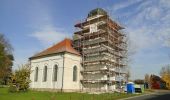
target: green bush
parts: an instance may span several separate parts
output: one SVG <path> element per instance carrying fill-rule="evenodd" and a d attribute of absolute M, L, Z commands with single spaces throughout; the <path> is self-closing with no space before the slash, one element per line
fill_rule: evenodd
<path fill-rule="evenodd" d="M 22 91 L 20 92 L 27 91 L 29 87 L 29 83 L 31 82 L 29 77 L 31 72 L 30 69 L 29 65 L 22 65 L 22 67 L 21 65 L 19 69 L 15 71 L 16 72 L 12 74 L 10 78 L 9 84 L 12 89 L 13 89 L 13 86 L 15 86 L 15 87 L 19 92 Z"/>
<path fill-rule="evenodd" d="M 11 85 L 8 90 L 9 92 L 13 93 L 18 91 L 16 86 L 12 85 Z"/>

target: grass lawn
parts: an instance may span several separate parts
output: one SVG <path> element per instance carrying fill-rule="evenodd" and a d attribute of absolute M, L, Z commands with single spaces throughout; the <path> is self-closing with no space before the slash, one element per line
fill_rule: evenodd
<path fill-rule="evenodd" d="M 26 92 L 22 93 L 23 92 L 17 93 L 10 93 L 8 92 L 8 88 L 0 88 L 0 100 L 113 100 L 117 99 L 124 98 L 132 96 L 136 96 L 138 94 L 127 94 L 113 93 L 107 94 L 109 93 L 105 94 L 94 94 L 78 93 L 64 93 L 50 92 L 46 92 L 30 91 Z"/>

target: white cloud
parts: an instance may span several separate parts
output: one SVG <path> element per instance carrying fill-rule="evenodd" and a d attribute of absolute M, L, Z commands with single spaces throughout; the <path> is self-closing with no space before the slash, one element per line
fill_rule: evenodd
<path fill-rule="evenodd" d="M 33 37 L 35 38 L 45 47 L 47 47 L 62 40 L 67 37 L 71 37 L 71 35 L 66 31 L 62 28 L 61 28 L 57 26 L 56 28 L 55 20 L 54 22 L 53 16 L 51 12 L 52 8 L 49 8 L 51 7 L 45 4 L 39 0 L 33 0 L 32 5 L 34 6 L 31 6 L 28 8 L 30 24 L 29 27 L 30 27 L 34 30 L 28 35 Z"/>
<path fill-rule="evenodd" d="M 27 19 L 29 23 L 27 25 L 28 28 L 30 28 L 30 30 L 28 30 L 29 34 L 27 36 L 35 39 L 39 41 L 41 43 L 35 45 L 33 44 L 28 47 L 32 49 L 20 49 L 15 51 L 16 55 L 15 56 L 14 68 L 16 69 L 18 66 L 18 64 L 23 64 L 27 62 L 28 58 L 29 57 L 30 57 L 36 53 L 40 52 L 41 50 L 46 48 L 62 40 L 66 37 L 71 37 L 69 33 L 68 35 L 68 32 L 59 26 L 56 27 L 56 23 L 53 22 L 55 22 L 53 18 L 52 8 L 47 4 L 46 4 L 40 0 L 30 0 L 28 6 L 26 5 L 24 9 L 25 15 L 26 15 L 28 19 Z M 32 40 L 31 38 L 30 40 Z M 37 47 L 39 48 L 36 48 Z"/>
<path fill-rule="evenodd" d="M 134 5 L 134 4 L 139 2 L 143 0 L 128 0 L 125 2 L 121 2 L 118 4 L 114 4 L 113 7 L 114 12 L 115 11 L 123 9 L 130 6 Z"/>
<path fill-rule="evenodd" d="M 170 25 L 170 1 L 168 0 L 154 0 L 156 1 L 150 0 L 146 0 L 142 1 L 138 0 L 140 1 L 123 2 L 117 5 L 118 8 L 115 8 L 116 6 L 113 8 L 113 13 L 117 15 L 116 16 L 124 17 L 121 23 L 124 23 L 127 29 L 125 29 L 129 35 L 131 42 L 132 40 L 133 46 L 138 48 L 138 50 L 152 48 L 156 46 L 170 46 L 169 43 L 170 33 L 169 29 Z M 129 7 L 136 3 L 138 3 L 138 5 L 133 7 L 129 12 L 126 11 L 126 7 Z M 121 14 L 118 10 L 122 9 Z M 166 37 L 165 35 L 166 33 Z"/>
<path fill-rule="evenodd" d="M 146 27 L 140 27 L 140 29 L 136 29 L 130 28 L 126 30 L 129 31 L 128 36 L 131 38 L 129 38 L 132 44 L 131 43 L 133 49 L 133 46 L 137 48 L 136 50 L 138 51 L 141 50 L 148 48 L 152 47 L 150 46 L 154 46 L 158 43 L 157 42 L 156 36 L 153 35 L 148 33 L 148 28 Z"/>
<path fill-rule="evenodd" d="M 135 0 L 130 2 L 126 1 L 121 3 L 116 6 L 119 8 L 113 7 L 113 16 L 118 16 L 119 18 L 120 16 L 119 21 L 124 24 L 126 29 L 125 30 L 130 40 L 130 47 L 129 52 L 136 52 L 131 55 L 129 59 L 134 61 L 130 62 L 130 66 L 134 67 L 132 69 L 132 75 L 133 79 L 137 78 L 138 77 L 143 78 L 145 71 L 142 70 L 143 68 L 148 67 L 148 72 L 146 73 L 152 73 L 156 74 L 159 72 L 162 65 L 169 63 L 168 54 L 169 53 L 163 50 L 166 49 L 161 47 L 170 47 L 170 0 L 144 0 L 137 2 Z M 127 9 L 127 7 L 129 8 L 131 9 Z M 135 6 L 133 5 L 136 4 Z"/>
<path fill-rule="evenodd" d="M 164 7 L 170 8 L 170 1 L 168 0 L 160 0 L 160 4 Z"/>
<path fill-rule="evenodd" d="M 62 40 L 67 37 L 71 37 L 71 35 L 66 33 L 64 30 L 55 28 L 52 26 L 45 26 L 41 28 L 42 29 L 37 30 L 30 35 L 34 37 L 37 39 L 46 47 L 53 44 L 58 42 Z"/>
<path fill-rule="evenodd" d="M 170 47 L 170 29 L 169 28 L 165 28 L 161 30 L 160 30 L 157 35 L 158 35 L 158 39 L 161 41 L 163 41 L 163 46 Z"/>

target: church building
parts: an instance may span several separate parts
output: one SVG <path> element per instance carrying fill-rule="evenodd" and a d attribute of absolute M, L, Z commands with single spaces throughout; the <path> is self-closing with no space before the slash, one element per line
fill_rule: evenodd
<path fill-rule="evenodd" d="M 87 18 L 80 22 L 75 25 L 76 30 L 73 35 L 73 40 L 65 39 L 57 44 L 31 57 L 30 58 L 31 71 L 30 80 L 31 78 L 30 88 L 35 89 L 49 90 L 51 89 L 57 91 L 84 91 L 88 92 L 95 91 L 104 91 L 106 92 L 111 91 L 115 91 L 116 89 L 120 89 L 122 85 L 126 83 L 128 78 L 127 71 L 127 44 L 126 35 L 122 30 L 125 28 L 111 18 L 106 11 L 101 8 L 96 8 L 98 9 L 91 10 L 88 14 Z"/>
<path fill-rule="evenodd" d="M 70 39 L 64 39 L 64 40 L 53 46 L 33 56 L 28 59 L 30 59 L 31 71 L 30 80 L 31 78 L 30 88 L 34 89 L 43 90 L 47 90 L 66 91 L 79 91 L 80 87 L 81 89 L 80 78 L 80 72 L 81 64 L 80 66 L 81 58 L 79 52 L 78 52 L 71 46 L 72 42 Z"/>

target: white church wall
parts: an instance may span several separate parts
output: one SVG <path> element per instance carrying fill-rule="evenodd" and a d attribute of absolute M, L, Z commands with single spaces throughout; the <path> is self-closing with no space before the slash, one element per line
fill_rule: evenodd
<path fill-rule="evenodd" d="M 31 60 L 31 68 L 32 72 L 30 76 L 31 81 L 32 81 L 30 85 L 31 88 L 50 88 L 61 89 L 62 78 L 63 62 L 63 56 L 58 54 L 55 55 L 47 57 L 39 58 L 40 59 L 35 59 Z M 58 66 L 58 73 L 57 80 L 55 83 L 53 80 L 53 68 L 56 63 Z M 45 82 L 43 82 L 44 67 L 47 66 L 47 81 Z M 37 66 L 39 70 L 38 73 L 38 81 L 36 82 L 34 81 L 35 75 L 35 69 Z"/>
<path fill-rule="evenodd" d="M 80 78 L 81 78 L 80 70 L 81 66 L 80 61 L 81 63 L 81 57 L 79 56 L 68 53 L 65 53 L 64 56 L 64 79 L 62 76 L 63 76 L 63 54 L 57 54 L 50 56 L 43 57 L 31 60 L 30 62 L 31 64 L 31 68 L 32 74 L 31 72 L 30 78 L 32 82 L 30 84 L 30 88 L 37 89 L 35 88 L 44 89 L 54 89 L 61 90 L 62 88 L 62 78 L 63 78 L 63 89 L 64 91 L 71 90 L 71 91 L 78 90 L 81 88 Z M 75 82 L 73 82 L 73 67 L 76 66 L 77 66 L 77 81 Z M 53 79 L 54 75 L 54 66 L 57 65 L 58 65 L 58 68 L 57 81 L 54 81 Z M 43 80 L 44 74 L 44 67 L 47 66 L 47 81 L 44 82 Z M 35 75 L 35 69 L 37 66 L 39 70 L 38 73 L 38 81 L 36 82 L 34 81 Z"/>
<path fill-rule="evenodd" d="M 81 79 L 80 72 L 81 66 L 80 61 L 81 63 L 81 57 L 79 56 L 67 53 L 65 55 L 65 62 L 64 66 L 65 64 L 64 77 L 64 89 L 67 90 L 78 90 L 81 88 L 80 77 Z M 77 81 L 74 82 L 73 79 L 73 67 L 76 66 L 77 66 Z"/>

